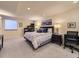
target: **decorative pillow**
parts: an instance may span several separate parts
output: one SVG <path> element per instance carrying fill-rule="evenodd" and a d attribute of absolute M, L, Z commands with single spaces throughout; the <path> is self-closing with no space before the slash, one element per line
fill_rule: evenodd
<path fill-rule="evenodd" d="M 38 31 L 37 29 L 37 32 L 42 33 L 42 29 L 41 27 Z"/>
<path fill-rule="evenodd" d="M 50 27 L 48 30 L 48 33 L 52 33 L 52 29 Z"/>
<path fill-rule="evenodd" d="M 37 32 L 42 33 L 47 33 L 48 31 L 48 29 L 46 28 L 39 28 L 41 29 L 37 30 Z"/>
<path fill-rule="evenodd" d="M 46 29 L 45 27 L 43 30 L 44 33 L 47 33 L 48 31 L 47 27 Z"/>

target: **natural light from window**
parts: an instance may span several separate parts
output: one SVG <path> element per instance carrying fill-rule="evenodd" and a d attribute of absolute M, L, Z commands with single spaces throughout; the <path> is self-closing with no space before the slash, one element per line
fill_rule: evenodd
<path fill-rule="evenodd" d="M 9 20 L 5 19 L 5 30 L 16 30 L 18 26 L 17 27 L 18 23 L 17 20 Z"/>

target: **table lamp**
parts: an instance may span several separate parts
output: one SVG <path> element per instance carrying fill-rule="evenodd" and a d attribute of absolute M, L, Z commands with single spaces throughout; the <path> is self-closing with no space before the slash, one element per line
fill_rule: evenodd
<path fill-rule="evenodd" d="M 56 30 L 56 34 L 59 34 L 59 29 L 61 26 L 61 25 L 57 23 L 57 24 L 54 25 L 54 26 Z"/>

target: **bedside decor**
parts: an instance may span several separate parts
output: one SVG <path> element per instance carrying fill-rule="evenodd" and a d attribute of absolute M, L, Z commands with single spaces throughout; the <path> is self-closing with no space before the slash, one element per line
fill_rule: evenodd
<path fill-rule="evenodd" d="M 57 22 L 54 26 L 56 30 L 56 34 L 59 34 L 59 30 L 61 27 L 62 26 L 58 23 Z"/>
<path fill-rule="evenodd" d="M 76 28 L 76 22 L 69 22 L 67 25 L 68 28 Z"/>

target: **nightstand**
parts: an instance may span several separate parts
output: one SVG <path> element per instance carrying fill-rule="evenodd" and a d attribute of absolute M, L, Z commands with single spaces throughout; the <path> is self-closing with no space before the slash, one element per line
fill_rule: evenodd
<path fill-rule="evenodd" d="M 51 39 L 52 43 L 55 43 L 61 46 L 62 42 L 62 35 L 52 34 L 52 41 Z"/>

